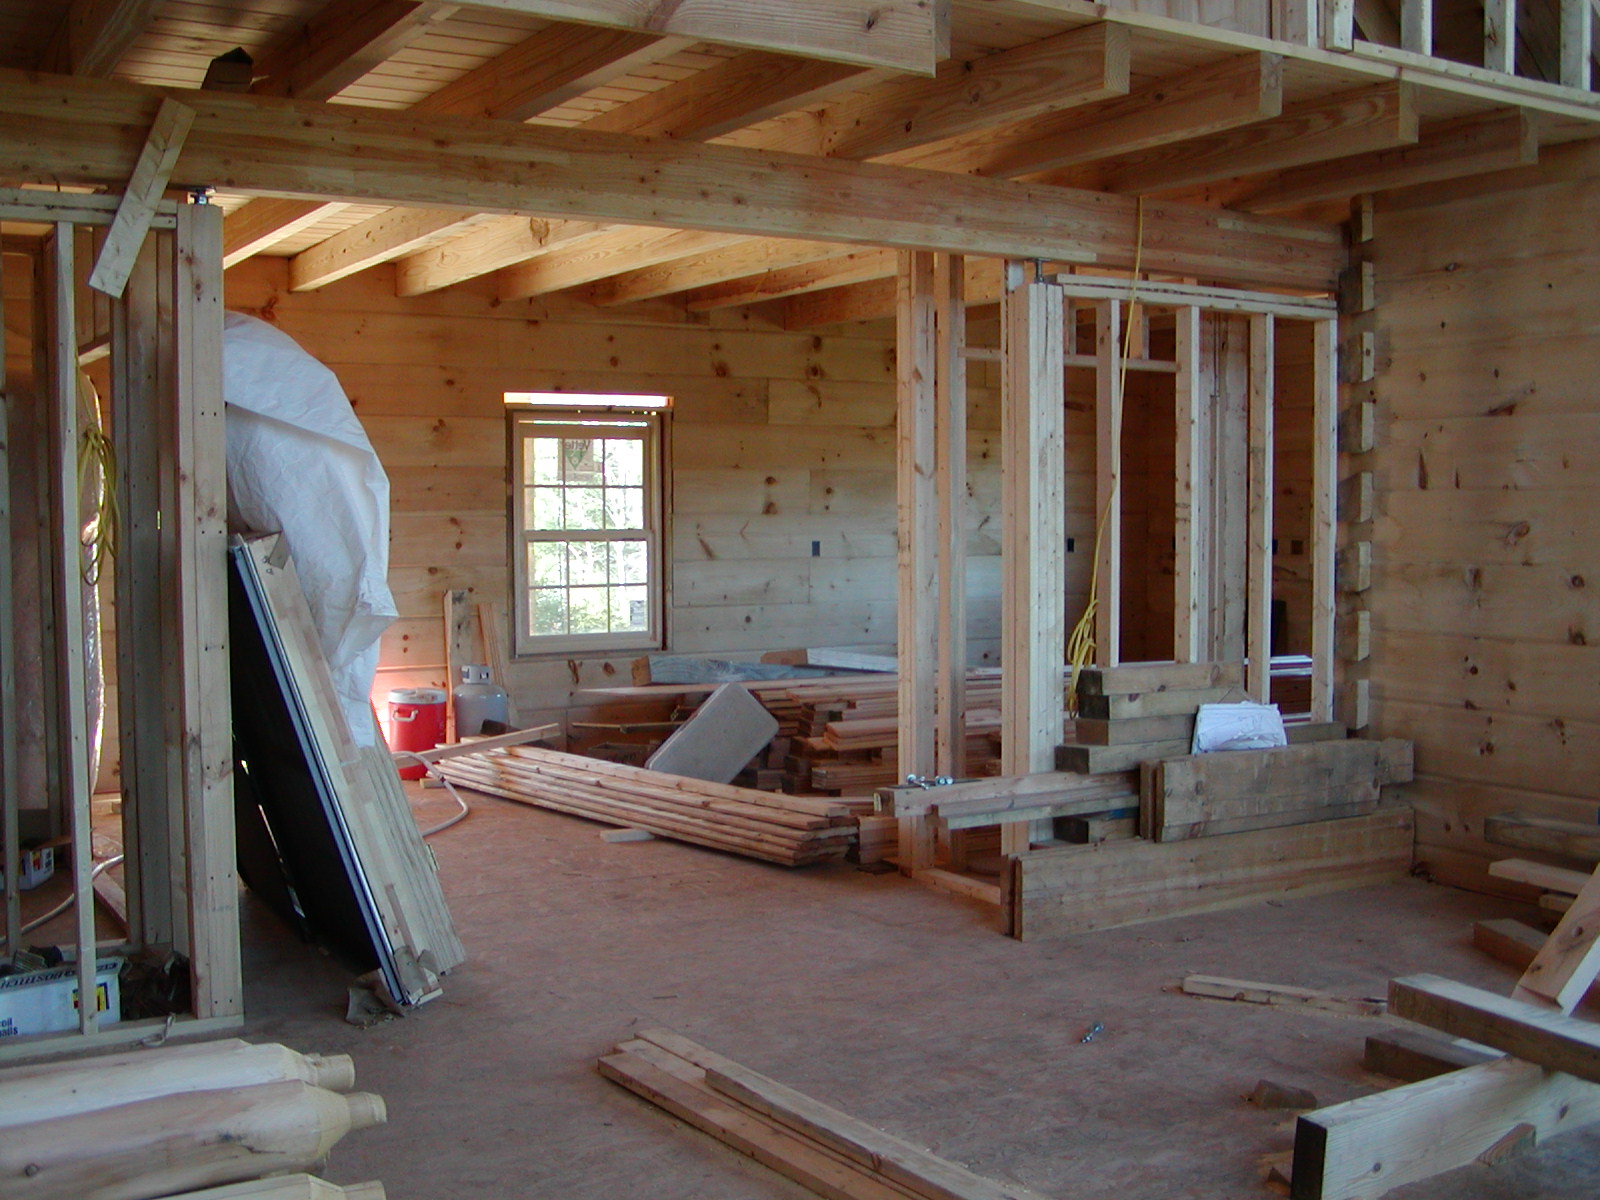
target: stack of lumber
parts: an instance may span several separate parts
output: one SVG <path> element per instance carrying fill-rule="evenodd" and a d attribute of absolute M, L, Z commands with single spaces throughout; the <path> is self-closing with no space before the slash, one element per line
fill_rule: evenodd
<path fill-rule="evenodd" d="M 1409 782 L 1413 776 L 1413 746 L 1402 738 L 1379 741 L 1349 739 L 1306 743 L 1268 749 L 1229 751 L 1169 758 L 1145 765 L 1140 799 L 1142 830 L 1151 839 L 1162 842 L 1280 827 L 1375 812 L 1381 801 L 1383 787 Z"/>
<path fill-rule="evenodd" d="M 1088 776 L 1067 772 L 1045 772 L 1033 775 L 976 779 L 927 788 L 899 786 L 880 789 L 877 794 L 880 809 L 899 818 L 928 816 L 940 818 L 949 829 L 956 830 L 1102 813 L 1126 808 L 1137 803 L 1137 776 L 1130 771 L 1108 776 Z"/>
<path fill-rule="evenodd" d="M 1201 704 L 1244 701 L 1245 666 L 1241 661 L 1191 664 L 1165 663 L 1135 664 L 1106 668 L 1085 668 L 1080 674 L 1077 687 L 1078 717 L 1073 725 L 1074 741 L 1057 750 L 1058 769 L 1095 775 L 1137 768 L 1142 762 L 1187 754 L 1191 747 L 1196 715 Z"/>
<path fill-rule="evenodd" d="M 232 1039 L 0 1071 L 0 1195 L 50 1200 L 136 1200 L 183 1195 L 232 1200 L 282 1198 L 383 1200 L 384 1188 L 376 1182 L 341 1188 L 299 1173 L 314 1169 L 345 1134 L 384 1123 L 387 1114 L 380 1096 L 352 1091 L 356 1075 L 350 1057 L 303 1055 L 280 1045 L 254 1045 Z"/>
<path fill-rule="evenodd" d="M 782 692 L 762 691 L 759 698 L 780 724 L 779 736 L 791 736 L 790 752 L 784 759 L 783 790 L 798 793 L 864 793 L 899 781 L 898 756 L 899 711 L 898 678 L 881 675 L 854 679 L 834 679 L 796 685 Z M 967 752 L 970 761 L 989 757 L 992 737 L 999 730 L 999 675 L 993 669 L 976 669 L 967 674 Z"/>
<path fill-rule="evenodd" d="M 454 783 L 508 799 L 616 826 L 643 829 L 655 835 L 791 866 L 841 859 L 856 839 L 856 820 L 851 806 L 834 801 L 786 796 L 687 778 L 555 751 L 516 746 L 453 758 L 438 764 L 438 770 Z"/>
<path fill-rule="evenodd" d="M 995 1182 L 891 1135 L 666 1030 L 647 1030 L 598 1061 L 601 1074 L 691 1125 L 819 1195 L 836 1200 L 1040 1200 L 1037 1195 L 1020 1186 Z"/>

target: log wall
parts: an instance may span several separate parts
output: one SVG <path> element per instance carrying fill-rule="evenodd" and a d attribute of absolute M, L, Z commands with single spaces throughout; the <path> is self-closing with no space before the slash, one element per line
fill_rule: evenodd
<path fill-rule="evenodd" d="M 1597 818 L 1596 781 L 1600 776 L 1600 457 L 1600 352 L 1600 246 L 1592 234 L 1600 203 L 1600 150 L 1586 146 L 1549 148 L 1542 167 L 1465 181 L 1380 202 L 1376 217 L 1378 449 L 1371 457 L 1379 501 L 1374 533 L 1372 689 L 1374 732 L 1416 742 L 1418 857 L 1436 879 L 1487 891 L 1513 888 L 1484 874 L 1486 862 L 1511 855 L 1483 841 L 1483 818 L 1511 809 L 1592 824 Z"/>

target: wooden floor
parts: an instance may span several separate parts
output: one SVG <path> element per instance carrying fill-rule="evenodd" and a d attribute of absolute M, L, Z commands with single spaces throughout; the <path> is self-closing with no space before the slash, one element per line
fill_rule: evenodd
<path fill-rule="evenodd" d="M 395 1200 L 649 1196 L 651 1200 L 738 1200 L 809 1195 L 600 1079 L 593 1062 L 636 1026 L 667 1025 L 758 1070 L 988 1175 L 1067 1200 L 1236 1200 L 1267 1196 L 1260 1159 L 1290 1146 L 1293 1121 L 1243 1102 L 1260 1077 L 1311 1089 L 1326 1104 L 1382 1087 L 1358 1065 L 1363 1036 L 1382 1022 L 1184 997 L 1171 989 L 1189 971 L 1381 996 L 1389 976 L 1428 971 L 1509 992 L 1513 976 L 1467 944 L 1471 920 L 1512 914 L 1516 906 L 1417 882 L 1024 945 L 997 935 L 983 906 L 842 864 L 794 872 L 663 841 L 607 845 L 594 824 L 478 797 L 473 817 L 433 841 L 470 961 L 447 980 L 445 997 L 408 1018 L 363 1032 L 343 1023 L 345 972 L 285 934 L 256 904 L 246 902 L 248 1037 L 356 1056 L 359 1086 L 387 1098 L 391 1123 L 338 1147 L 326 1176 L 341 1183 L 381 1176 Z M 1591 1200 L 1600 1166 L 1600 1129 L 1556 1140 L 1523 1159 L 1494 1168 L 1474 1167 L 1393 1193 L 1394 1200 Z M 446 814 L 449 804 L 431 791 L 419 810 L 426 821 Z M 1079 1039 L 1095 1021 L 1105 1030 L 1088 1046 Z"/>

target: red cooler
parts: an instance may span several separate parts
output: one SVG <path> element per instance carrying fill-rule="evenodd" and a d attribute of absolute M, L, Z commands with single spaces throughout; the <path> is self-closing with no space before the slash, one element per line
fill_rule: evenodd
<path fill-rule="evenodd" d="M 436 748 L 445 738 L 447 693 L 441 688 L 402 688 L 390 690 L 388 694 L 390 747 L 392 751 L 420 751 Z M 428 773 L 422 764 L 414 762 L 400 765 L 399 774 L 402 779 L 415 780 L 423 778 Z"/>

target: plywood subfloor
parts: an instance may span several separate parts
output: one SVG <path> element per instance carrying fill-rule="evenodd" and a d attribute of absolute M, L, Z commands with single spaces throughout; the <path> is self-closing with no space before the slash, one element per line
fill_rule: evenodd
<path fill-rule="evenodd" d="M 1293 1122 L 1242 1101 L 1261 1076 L 1311 1089 L 1329 1103 L 1381 1087 L 1358 1063 L 1370 1019 L 1299 1013 L 1183 997 L 1165 989 L 1192 971 L 1378 995 L 1390 976 L 1426 970 L 1509 991 L 1510 971 L 1478 956 L 1466 940 L 1471 920 L 1516 912 L 1512 905 L 1419 882 L 1025 945 L 996 935 L 982 906 L 844 865 L 793 873 L 666 842 L 605 844 L 596 825 L 478 797 L 473 817 L 433 841 L 470 962 L 447 981 L 446 996 L 407 1019 L 362 1032 L 341 1022 L 345 972 L 286 937 L 256 905 L 248 904 L 247 1036 L 356 1056 L 360 1085 L 386 1096 L 391 1124 L 340 1143 L 327 1175 L 338 1182 L 381 1177 L 396 1200 L 650 1196 L 651 1200 L 754 1200 L 807 1194 L 600 1079 L 593 1060 L 638 1025 L 667 1025 L 746 1064 L 985 1173 L 1066 1200 L 1268 1197 L 1258 1160 L 1289 1147 Z M 1600 1163 L 1600 1130 L 1567 1136 L 1500 1168 L 1475 1167 L 1394 1193 L 1394 1200 L 1590 1200 Z M 426 792 L 424 821 L 448 813 L 448 801 Z M 1094 1021 L 1106 1027 L 1091 1045 L 1078 1040 Z"/>

